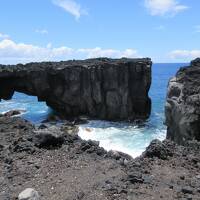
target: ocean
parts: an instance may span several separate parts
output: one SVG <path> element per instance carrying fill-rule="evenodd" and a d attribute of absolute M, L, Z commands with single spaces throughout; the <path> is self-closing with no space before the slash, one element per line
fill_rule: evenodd
<path fill-rule="evenodd" d="M 123 122 L 112 122 L 97 120 L 93 120 L 86 124 L 80 126 L 79 131 L 79 136 L 84 139 L 88 140 L 89 139 L 96 140 L 100 142 L 100 146 L 104 147 L 107 150 L 117 150 L 128 154 L 135 158 L 141 154 L 153 139 L 158 139 L 163 140 L 166 136 L 166 127 L 163 122 L 164 122 L 164 107 L 167 89 L 167 86 L 169 78 L 175 75 L 175 74 L 180 67 L 188 64 L 180 63 L 163 63 L 161 64 L 153 64 L 152 71 L 152 83 L 149 95 L 152 101 L 152 110 L 150 118 L 143 124 L 137 125 L 133 123 Z M 44 120 L 52 110 L 46 106 L 45 102 L 38 102 L 36 97 L 30 96 L 20 93 L 16 92 L 11 100 L 7 101 L 2 100 L 0 103 L 0 113 L 15 109 L 18 109 L 26 111 L 22 115 L 22 117 L 36 124 L 38 124 Z"/>

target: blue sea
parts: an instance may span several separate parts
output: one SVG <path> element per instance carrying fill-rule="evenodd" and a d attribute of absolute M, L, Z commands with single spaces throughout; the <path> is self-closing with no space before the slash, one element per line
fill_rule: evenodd
<path fill-rule="evenodd" d="M 163 124 L 164 120 L 164 107 L 167 89 L 167 86 L 169 78 L 175 75 L 175 74 L 180 67 L 188 64 L 178 63 L 171 64 L 163 63 L 161 64 L 153 64 L 152 71 L 152 83 L 149 95 L 152 100 L 152 110 L 150 118 L 145 123 L 141 125 L 137 125 L 133 123 L 117 122 L 111 122 L 96 120 L 91 121 L 87 124 L 81 125 L 79 129 L 79 136 L 86 140 L 90 139 L 100 141 L 100 146 L 104 147 L 107 150 L 117 150 L 122 152 L 127 153 L 134 157 L 141 155 L 141 154 L 153 139 L 158 139 L 163 140 L 166 136 L 166 126 Z M 52 110 L 46 106 L 45 102 L 38 102 L 36 97 L 30 96 L 23 94 L 19 93 L 15 93 L 11 101 L 0 101 L 0 113 L 2 113 L 13 109 L 17 109 L 24 110 L 22 117 L 34 123 L 38 124 L 45 119 Z"/>

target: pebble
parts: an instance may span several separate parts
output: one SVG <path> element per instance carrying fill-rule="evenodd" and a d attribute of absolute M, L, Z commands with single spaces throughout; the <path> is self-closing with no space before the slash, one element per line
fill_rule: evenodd
<path fill-rule="evenodd" d="M 26 189 L 19 194 L 18 199 L 21 200 L 40 200 L 40 199 L 39 195 L 37 191 L 31 188 L 28 188 Z"/>

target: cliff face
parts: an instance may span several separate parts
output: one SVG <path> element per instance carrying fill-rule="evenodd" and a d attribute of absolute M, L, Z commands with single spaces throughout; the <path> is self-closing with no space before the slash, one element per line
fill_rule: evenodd
<path fill-rule="evenodd" d="M 180 144 L 182 144 L 186 141 L 195 139 L 200 141 L 200 58 L 191 62 L 190 66 L 182 68 L 177 72 L 176 76 L 172 78 L 169 82 L 168 88 L 167 99 L 165 108 L 166 124 L 168 128 L 167 131 L 167 138 L 171 139 Z"/>
<path fill-rule="evenodd" d="M 44 101 L 52 108 L 66 117 L 73 117 L 81 115 L 85 115 L 93 118 L 114 120 L 135 119 L 144 119 L 149 117 L 151 109 L 151 101 L 148 96 L 148 92 L 151 84 L 151 67 L 152 63 L 150 59 L 112 59 L 103 58 L 99 59 L 93 59 L 81 61 L 51 62 L 35 63 L 31 63 L 24 65 L 6 66 L 0 65 L 0 99 L 11 99 L 15 91 L 21 92 L 30 95 L 37 96 L 39 101 Z"/>

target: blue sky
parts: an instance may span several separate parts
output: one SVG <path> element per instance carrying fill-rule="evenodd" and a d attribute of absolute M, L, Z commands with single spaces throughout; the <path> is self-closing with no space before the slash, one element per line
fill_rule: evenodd
<path fill-rule="evenodd" d="M 151 57 L 154 62 L 187 62 L 196 57 L 200 56 L 200 0 L 99 0 L 0 0 L 0 63 L 12 63 L 49 60 L 83 59 L 85 58 L 106 56 L 115 58 L 120 57 Z"/>

